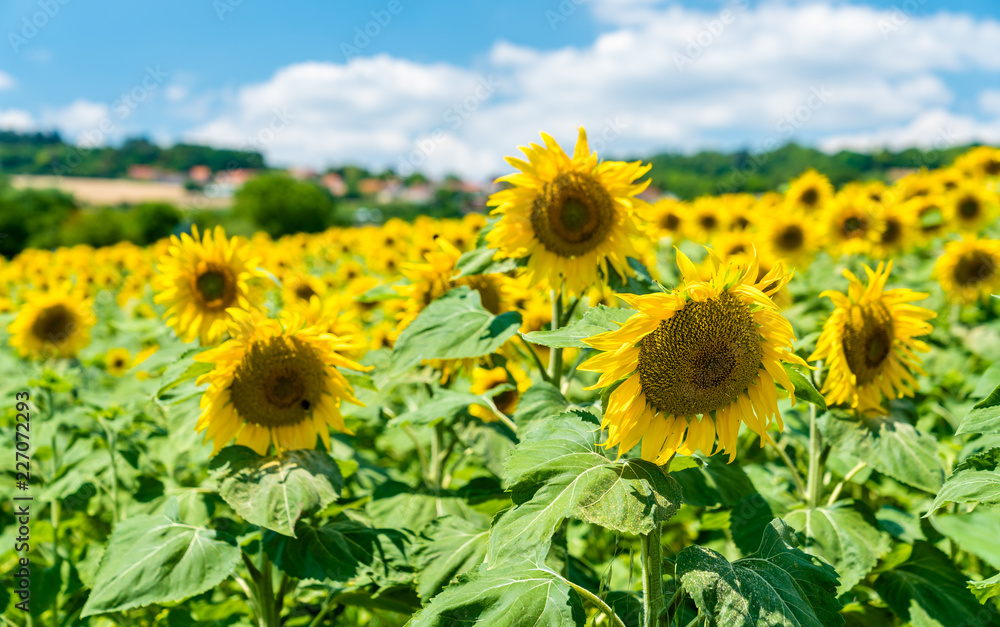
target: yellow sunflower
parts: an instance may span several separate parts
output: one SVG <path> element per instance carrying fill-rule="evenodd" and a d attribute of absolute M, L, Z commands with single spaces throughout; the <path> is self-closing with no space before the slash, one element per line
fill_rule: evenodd
<path fill-rule="evenodd" d="M 664 198 L 648 206 L 643 215 L 647 223 L 647 230 L 653 238 L 669 236 L 676 242 L 683 240 L 685 217 L 687 209 L 684 204 L 676 200 Z"/>
<path fill-rule="evenodd" d="M 696 199 L 691 203 L 689 211 L 688 234 L 695 240 L 702 243 L 708 242 L 717 234 L 723 231 L 726 227 L 726 209 L 715 197 L 705 196 Z"/>
<path fill-rule="evenodd" d="M 156 303 L 166 305 L 165 320 L 186 343 L 198 337 L 203 345 L 214 345 L 221 338 L 231 317 L 230 310 L 237 308 L 247 310 L 253 306 L 249 281 L 260 273 L 255 270 L 258 260 L 250 255 L 250 245 L 242 238 L 227 239 L 221 225 L 199 237 L 197 226 L 191 228 L 193 237 L 185 233 L 179 238 L 172 235 L 169 253 L 160 259 L 158 267 L 159 273 L 153 280 Z"/>
<path fill-rule="evenodd" d="M 803 210 L 809 213 L 822 209 L 833 196 L 833 187 L 828 178 L 811 168 L 791 182 L 785 196 L 786 203 L 790 208 Z"/>
<path fill-rule="evenodd" d="M 824 325 L 811 361 L 824 360 L 827 372 L 822 388 L 828 404 L 846 404 L 861 411 L 881 412 L 881 397 L 889 400 L 913 394 L 917 384 L 912 372 L 923 373 L 916 351 L 925 352 L 930 348 L 916 337 L 931 333 L 932 327 L 927 321 L 937 316 L 933 311 L 910 304 L 928 295 L 903 288 L 884 290 L 892 266 L 891 262 L 879 264 L 876 271 L 865 265 L 868 281 L 867 286 L 847 269 L 843 275 L 851 281 L 847 294 L 833 290 L 824 291 L 819 295 L 831 298 L 836 308 Z"/>
<path fill-rule="evenodd" d="M 787 261 L 793 268 L 800 269 L 807 267 L 822 244 L 820 230 L 816 220 L 807 218 L 802 211 L 777 211 L 761 222 L 760 231 L 764 244 L 762 248 L 775 258 Z"/>
<path fill-rule="evenodd" d="M 828 205 L 824 213 L 826 224 L 826 242 L 842 254 L 867 254 L 878 241 L 884 225 L 880 222 L 878 208 L 867 195 L 845 190 L 837 195 Z"/>
<path fill-rule="evenodd" d="M 349 434 L 340 410 L 341 401 L 362 404 L 354 397 L 352 385 L 337 367 L 362 371 L 370 369 L 342 356 L 339 351 L 352 349 L 351 340 L 324 333 L 316 327 L 304 327 L 302 317 L 292 314 L 280 321 L 263 317 L 259 312 L 232 309 L 228 328 L 231 338 L 219 346 L 195 356 L 196 361 L 214 364 L 214 369 L 198 378 L 198 385 L 208 382 L 209 386 L 201 400 L 202 413 L 196 426 L 196 431 L 205 431 L 205 441 L 214 440 L 213 456 L 235 438 L 235 444 L 246 446 L 265 456 L 272 445 L 277 451 L 315 448 L 318 436 L 329 449 L 329 427 Z"/>
<path fill-rule="evenodd" d="M 74 291 L 67 284 L 48 291 L 36 291 L 27 293 L 15 319 L 8 327 L 10 345 L 15 348 L 22 357 L 34 359 L 53 357 L 73 358 L 90 343 L 90 330 L 96 322 L 91 301 L 78 291 Z"/>
<path fill-rule="evenodd" d="M 758 268 L 755 255 L 744 265 L 724 263 L 712 252 L 714 270 L 710 279 L 702 280 L 695 265 L 679 250 L 677 256 L 684 283 L 671 292 L 638 296 L 618 295 L 636 311 L 619 329 L 590 337 L 583 342 L 602 352 L 581 365 L 580 369 L 602 373 L 594 389 L 622 381 L 610 395 L 601 426 L 609 431 L 606 447 L 618 446 L 621 454 L 641 442 L 642 458 L 663 465 L 677 452 L 691 454 L 698 449 L 707 454 L 724 450 L 733 461 L 740 422 L 744 422 L 765 441 L 772 441 L 767 431 L 773 419 L 782 428 L 775 385 L 776 380 L 792 396 L 794 388 L 781 362 L 805 364 L 790 348 L 794 339 L 791 324 L 780 315 L 770 296 L 792 278 L 778 265 L 758 281 Z"/>
<path fill-rule="evenodd" d="M 884 204 L 875 204 L 878 220 L 882 225 L 877 241 L 871 246 L 871 254 L 877 258 L 888 258 L 905 253 L 913 246 L 917 231 L 916 218 L 905 206 L 894 203 L 886 203 Z"/>
<path fill-rule="evenodd" d="M 967 183 L 961 184 L 943 198 L 948 222 L 954 224 L 959 230 L 979 233 L 992 223 L 996 214 L 997 195 L 985 189 L 981 183 Z"/>
<path fill-rule="evenodd" d="M 988 239 L 971 236 L 963 240 L 951 242 L 946 245 L 943 253 L 936 263 L 934 273 L 949 299 L 962 304 L 971 304 L 988 299 L 990 295 L 1000 293 L 1000 240 Z"/>
<path fill-rule="evenodd" d="M 119 377 L 123 375 L 131 366 L 131 354 L 127 349 L 121 348 L 115 348 L 108 351 L 104 359 L 105 370 L 112 376 Z"/>
<path fill-rule="evenodd" d="M 633 219 L 633 210 L 641 201 L 634 197 L 644 190 L 649 181 L 635 182 L 651 168 L 638 161 L 629 163 L 611 161 L 599 162 L 596 152 L 590 152 L 585 131 L 581 127 L 573 156 L 567 156 L 551 136 L 543 133 L 544 147 L 535 144 L 523 149 L 528 160 L 507 157 L 508 163 L 522 171 L 497 179 L 513 187 L 492 194 L 488 203 L 501 218 L 487 236 L 489 246 L 497 249 L 496 258 L 527 258 L 526 270 L 532 283 L 556 289 L 563 285 L 568 294 L 578 294 L 608 275 L 610 266 L 621 275 L 632 274 L 625 258 L 636 255 L 629 238 L 639 233 Z"/>

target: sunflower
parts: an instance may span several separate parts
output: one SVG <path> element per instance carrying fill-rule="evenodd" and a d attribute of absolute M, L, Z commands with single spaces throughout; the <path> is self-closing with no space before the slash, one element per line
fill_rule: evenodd
<path fill-rule="evenodd" d="M 627 451 L 640 441 L 642 458 L 663 465 L 677 452 L 691 454 L 698 449 L 707 454 L 724 450 L 733 461 L 740 422 L 744 422 L 765 441 L 772 441 L 767 431 L 773 419 L 782 427 L 774 381 L 778 381 L 793 398 L 794 388 L 781 362 L 805 364 L 789 347 L 794 340 L 791 325 L 778 312 L 770 295 L 783 287 L 791 278 L 779 264 L 758 281 L 758 267 L 755 255 L 745 265 L 724 263 L 711 251 L 714 270 L 709 280 L 702 280 L 695 265 L 680 251 L 676 254 L 684 283 L 670 293 L 655 293 L 641 296 L 618 295 L 636 311 L 619 329 L 587 338 L 583 342 L 602 352 L 581 365 L 579 369 L 602 373 L 594 388 L 621 382 L 610 394 L 601 426 L 609 430 L 606 447 L 618 446 L 619 453 Z"/>
<path fill-rule="evenodd" d="M 717 234 L 723 231 L 726 227 L 726 208 L 714 197 L 705 196 L 695 199 L 692 203 L 689 210 L 689 235 L 695 240 L 702 243 L 708 242 Z"/>
<path fill-rule="evenodd" d="M 876 205 L 865 195 L 852 191 L 844 191 L 837 195 L 828 205 L 825 212 L 826 226 L 826 242 L 834 247 L 842 254 L 866 254 L 878 242 L 883 225 L 879 220 L 879 212 Z"/>
<path fill-rule="evenodd" d="M 608 275 L 609 265 L 621 275 L 632 275 L 626 258 L 635 254 L 629 238 L 639 234 L 633 219 L 633 209 L 643 202 L 634 198 L 648 186 L 648 181 L 636 183 L 651 167 L 638 161 L 629 163 L 611 161 L 599 162 L 596 152 L 590 151 L 585 131 L 581 127 L 573 156 L 569 158 L 550 135 L 543 133 L 544 147 L 535 144 L 523 149 L 529 161 L 508 157 L 508 163 L 522 171 L 496 179 L 513 187 L 492 194 L 487 204 L 496 208 L 491 213 L 502 216 L 486 237 L 489 246 L 497 249 L 496 258 L 527 258 L 526 270 L 532 283 L 556 289 L 563 285 L 568 294 L 578 294 Z"/>
<path fill-rule="evenodd" d="M 278 451 L 315 448 L 318 436 L 326 447 L 330 446 L 329 427 L 349 434 L 340 411 L 341 400 L 362 405 L 354 396 L 352 386 L 337 367 L 361 371 L 369 369 L 340 355 L 340 351 L 353 347 L 350 341 L 303 325 L 302 317 L 292 314 L 280 321 L 263 317 L 261 313 L 233 309 L 228 327 L 231 338 L 219 346 L 194 356 L 195 361 L 214 364 L 213 370 L 199 377 L 197 384 L 210 384 L 201 400 L 202 412 L 196 426 L 196 431 L 206 431 L 205 440 L 214 440 L 213 456 L 235 438 L 235 444 L 249 447 L 264 456 L 272 445 Z"/>
<path fill-rule="evenodd" d="M 473 394 L 484 395 L 501 386 L 506 386 L 505 390 L 489 395 L 497 410 L 508 416 L 512 416 L 516 409 L 520 395 L 530 387 L 531 382 L 520 367 L 509 361 L 507 368 L 497 367 L 493 369 L 478 367 L 473 370 L 473 382 L 470 390 Z M 495 422 L 499 419 L 491 410 L 481 405 L 471 405 L 468 412 L 486 422 Z"/>
<path fill-rule="evenodd" d="M 892 203 L 874 205 L 877 212 L 878 220 L 882 225 L 877 241 L 871 246 L 871 254 L 877 258 L 886 258 L 902 254 L 912 246 L 917 232 L 916 217 L 903 205 Z"/>
<path fill-rule="evenodd" d="M 988 191 L 979 183 L 963 183 L 944 197 L 945 210 L 948 222 L 955 224 L 962 231 L 980 232 L 992 223 L 996 210 L 996 194 Z"/>
<path fill-rule="evenodd" d="M 973 149 L 956 159 L 954 167 L 970 178 L 987 178 L 1000 176 L 1000 149 L 988 146 L 982 146 Z"/>
<path fill-rule="evenodd" d="M 241 238 L 227 239 L 221 226 L 200 236 L 195 225 L 191 235 L 172 236 L 169 253 L 160 259 L 158 267 L 159 273 L 152 281 L 156 293 L 153 302 L 166 305 L 165 320 L 186 343 L 198 337 L 203 345 L 215 345 L 225 331 L 233 308 L 248 309 L 252 306 L 249 280 L 260 274 L 255 268 L 258 262 L 250 254 L 250 245 Z"/>
<path fill-rule="evenodd" d="M 908 303 L 926 298 L 927 294 L 905 289 L 884 290 L 892 266 L 891 262 L 879 264 L 876 271 L 865 265 L 868 281 L 867 286 L 847 269 L 843 274 L 851 282 L 847 294 L 833 290 L 824 291 L 819 295 L 831 298 L 836 308 L 824 325 L 811 361 L 826 360 L 827 373 L 822 389 L 828 404 L 847 404 L 861 411 L 881 411 L 881 396 L 889 400 L 903 396 L 911 396 L 917 384 L 912 372 L 924 374 L 915 351 L 927 352 L 929 348 L 925 343 L 914 338 L 931 333 L 932 327 L 927 321 L 937 316 L 932 311 Z"/>
<path fill-rule="evenodd" d="M 651 236 L 656 238 L 668 236 L 675 242 L 684 240 L 684 229 L 686 206 L 677 200 L 666 198 L 657 201 L 646 208 L 643 216 L 647 223 L 647 230 Z"/>
<path fill-rule="evenodd" d="M 90 330 L 96 322 L 91 303 L 82 293 L 65 284 L 47 291 L 36 291 L 27 293 L 15 319 L 8 327 L 10 345 L 16 349 L 22 357 L 36 359 L 54 357 L 73 358 L 90 343 Z"/>
<path fill-rule="evenodd" d="M 121 348 L 115 348 L 108 351 L 104 358 L 104 363 L 106 371 L 112 376 L 119 377 L 123 375 L 131 366 L 131 354 L 127 349 Z"/>
<path fill-rule="evenodd" d="M 962 304 L 971 304 L 987 299 L 990 295 L 1000 292 L 1000 240 L 982 239 L 972 236 L 962 240 L 948 243 L 943 253 L 936 263 L 934 273 L 949 299 Z"/>
<path fill-rule="evenodd" d="M 827 178 L 813 169 L 809 169 L 796 179 L 790 182 L 785 197 L 786 204 L 791 208 L 812 212 L 822 209 L 833 196 L 833 186 Z"/>
<path fill-rule="evenodd" d="M 768 251 L 775 258 L 788 261 L 795 268 L 806 268 L 822 244 L 820 230 L 815 220 L 809 219 L 800 211 L 776 211 L 759 227 L 763 242 L 763 249 Z"/>

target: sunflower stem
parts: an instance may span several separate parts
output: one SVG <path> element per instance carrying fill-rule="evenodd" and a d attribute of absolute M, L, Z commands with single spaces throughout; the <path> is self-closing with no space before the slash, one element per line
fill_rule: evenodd
<path fill-rule="evenodd" d="M 861 461 L 845 475 L 843 479 L 835 487 L 826 505 L 829 507 L 835 503 L 846 483 L 852 479 L 867 466 L 867 462 Z"/>
<path fill-rule="evenodd" d="M 529 342 L 519 335 L 520 339 L 524 344 L 529 354 L 532 358 L 542 377 L 545 382 L 550 382 L 549 374 L 548 374 L 546 366 L 542 362 L 537 353 Z"/>
<path fill-rule="evenodd" d="M 816 406 L 810 403 L 810 444 L 807 497 L 808 508 L 814 508 L 818 506 L 821 496 L 822 489 L 823 461 L 822 448 L 823 450 L 822 436 L 818 430 Z"/>
<path fill-rule="evenodd" d="M 641 536 L 641 549 L 643 580 L 643 627 L 655 627 L 660 624 L 660 620 L 664 609 L 664 599 L 662 583 L 661 529 L 659 524 L 655 524 L 653 530 L 649 533 Z"/>
<path fill-rule="evenodd" d="M 549 373 L 549 378 L 552 385 L 558 389 L 561 389 L 562 362 L 563 353 L 561 348 L 552 347 L 550 350 Z M 552 319 L 550 327 L 552 331 L 558 330 L 561 326 L 561 322 L 563 315 L 563 295 L 561 286 L 558 292 L 554 289 L 550 292 L 552 303 Z"/>

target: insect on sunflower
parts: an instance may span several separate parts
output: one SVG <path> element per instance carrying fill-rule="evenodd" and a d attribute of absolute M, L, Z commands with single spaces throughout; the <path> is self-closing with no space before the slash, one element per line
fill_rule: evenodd
<path fill-rule="evenodd" d="M 836 308 L 824 325 L 811 361 L 824 360 L 827 372 L 822 389 L 828 404 L 844 404 L 864 412 L 882 412 L 881 400 L 883 396 L 888 400 L 912 395 L 918 384 L 912 372 L 923 373 L 916 352 L 926 352 L 930 348 L 916 337 L 931 333 L 932 327 L 927 321 L 937 316 L 933 311 L 910 304 L 928 295 L 901 288 L 886 290 L 885 286 L 892 267 L 891 262 L 880 263 L 875 271 L 865 265 L 868 282 L 867 286 L 847 269 L 843 274 L 850 282 L 847 294 L 833 290 L 824 291 L 819 295 L 831 298 Z"/>
<path fill-rule="evenodd" d="M 198 379 L 198 385 L 208 382 L 209 386 L 201 400 L 202 412 L 195 430 L 206 432 L 205 439 L 214 441 L 213 456 L 235 438 L 235 444 L 246 446 L 265 456 L 272 445 L 277 451 L 314 448 L 318 438 L 329 448 L 329 427 L 349 434 L 340 410 L 341 401 L 362 405 L 354 396 L 351 384 L 337 367 L 361 371 L 369 369 L 341 355 L 341 351 L 354 348 L 350 340 L 322 332 L 320 328 L 303 326 L 303 319 L 297 314 L 286 314 L 281 321 L 263 317 L 260 313 L 233 309 L 228 327 L 231 338 L 219 346 L 193 357 L 196 361 L 214 364 L 213 369 Z"/>
<path fill-rule="evenodd" d="M 522 171 L 496 179 L 511 186 L 492 195 L 487 203 L 501 218 L 487 236 L 488 246 L 497 249 L 496 258 L 527 258 L 526 269 L 532 283 L 557 289 L 563 284 L 568 294 L 578 294 L 608 276 L 609 266 L 622 276 L 633 274 L 627 263 L 627 257 L 636 255 L 629 238 L 639 234 L 633 218 L 633 208 L 642 202 L 634 198 L 648 186 L 648 181 L 635 182 L 651 168 L 638 162 L 599 161 L 596 152 L 591 152 L 585 131 L 581 127 L 573 156 L 568 156 L 552 137 L 542 132 L 545 147 L 534 144 L 522 149 L 529 160 L 507 157 L 508 163 Z"/>
<path fill-rule="evenodd" d="M 607 447 L 618 446 L 623 453 L 641 441 L 642 458 L 663 465 L 678 451 L 683 454 L 725 452 L 734 460 L 740 422 L 746 423 L 765 442 L 772 441 L 767 431 L 773 421 L 783 428 L 777 405 L 776 381 L 792 396 L 794 389 L 782 363 L 806 364 L 790 350 L 794 338 L 790 323 L 782 317 L 770 297 L 791 279 L 780 263 L 758 280 L 758 262 L 752 253 L 744 263 L 725 263 L 712 253 L 712 276 L 704 281 L 695 265 L 680 251 L 676 254 L 684 282 L 670 293 L 618 296 L 637 311 L 620 328 L 585 339 L 585 343 L 602 352 L 584 363 L 579 369 L 602 373 L 594 388 L 621 382 L 610 394 L 601 427 L 608 429 Z"/>

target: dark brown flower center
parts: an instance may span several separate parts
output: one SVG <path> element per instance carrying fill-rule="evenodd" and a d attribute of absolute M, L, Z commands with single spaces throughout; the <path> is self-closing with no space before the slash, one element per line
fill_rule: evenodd
<path fill-rule="evenodd" d="M 852 306 L 845 324 L 842 343 L 847 363 L 851 371 L 856 376 L 859 386 L 872 382 L 881 371 L 884 363 L 891 352 L 894 335 L 894 326 L 890 312 L 881 302 Z"/>
<path fill-rule="evenodd" d="M 691 301 L 642 339 L 638 364 L 641 387 L 649 403 L 663 414 L 685 416 L 709 413 L 727 406 L 751 385 L 758 375 L 763 353 L 759 330 L 749 306 L 736 296 L 726 293 L 702 302 Z"/>
<path fill-rule="evenodd" d="M 60 344 L 67 340 L 75 329 L 77 323 L 75 314 L 68 308 L 60 303 L 43 309 L 32 324 L 31 333 L 39 340 L 52 344 Z"/>
<path fill-rule="evenodd" d="M 956 283 L 962 287 L 970 287 L 975 286 L 993 276 L 996 270 L 996 260 L 990 255 L 982 251 L 976 250 L 965 254 L 959 259 L 954 268 L 953 277 Z"/>
<path fill-rule="evenodd" d="M 614 216 L 613 200 L 607 190 L 598 181 L 588 174 L 576 172 L 566 172 L 557 176 L 553 181 L 546 183 L 535 199 L 530 218 L 534 233 L 547 250 L 563 257 L 571 257 L 589 252 L 604 241 L 611 227 Z"/>
<path fill-rule="evenodd" d="M 233 405 L 240 417 L 248 422 L 267 427 L 273 427 L 297 424 L 311 415 L 310 411 L 318 403 L 325 392 L 326 374 L 325 367 L 313 347 L 296 338 L 279 337 L 256 342 L 251 346 L 234 372 L 231 393 Z"/>
<path fill-rule="evenodd" d="M 779 232 L 776 241 L 779 248 L 787 252 L 793 252 L 799 250 L 803 245 L 805 240 L 804 233 L 801 227 L 793 224 L 786 227 Z"/>
<path fill-rule="evenodd" d="M 229 269 L 211 263 L 207 268 L 196 276 L 194 282 L 194 291 L 205 308 L 216 310 L 224 309 L 232 305 L 235 300 L 236 288 L 234 277 Z"/>

